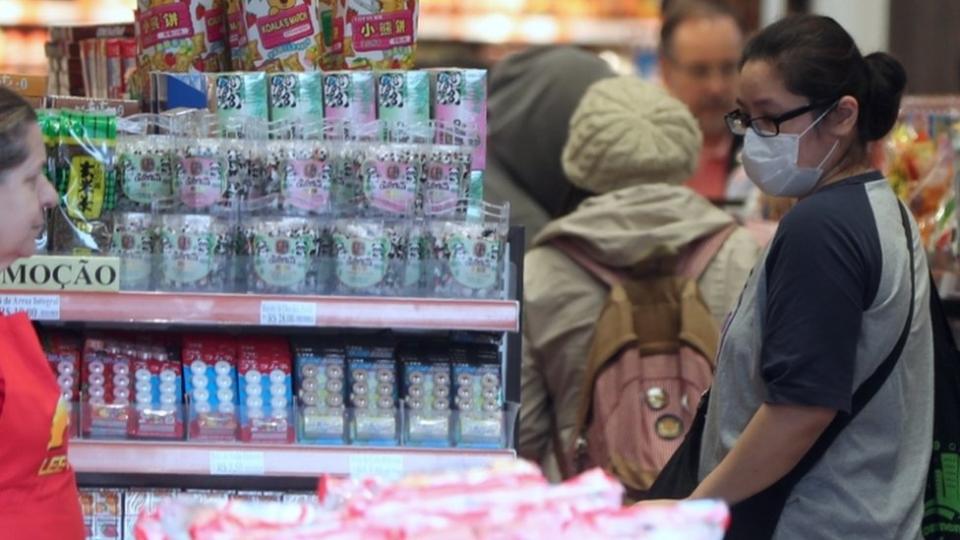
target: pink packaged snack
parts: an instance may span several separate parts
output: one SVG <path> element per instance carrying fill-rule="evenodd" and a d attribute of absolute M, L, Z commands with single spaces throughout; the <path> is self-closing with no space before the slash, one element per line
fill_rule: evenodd
<path fill-rule="evenodd" d="M 82 372 L 83 382 L 83 398 L 82 431 L 84 437 L 101 438 L 126 438 L 131 431 L 131 397 L 132 387 L 131 364 L 135 351 L 129 346 L 113 341 L 94 338 L 87 340 L 84 348 Z"/>
<path fill-rule="evenodd" d="M 190 71 L 213 72 L 224 71 L 227 67 L 227 58 L 225 13 L 223 0 L 138 0 L 138 9 L 135 14 L 140 54 L 140 67 L 145 74 L 153 71 L 174 72 L 186 72 Z"/>
<path fill-rule="evenodd" d="M 377 118 L 375 78 L 372 72 L 354 72 L 340 71 L 325 73 L 323 81 L 324 94 L 324 118 L 328 126 L 332 126 L 333 131 L 327 134 L 338 140 L 368 140 L 379 136 L 378 130 L 375 124 Z"/>
<path fill-rule="evenodd" d="M 196 440 L 220 441 L 224 442 L 237 440 L 238 417 L 237 412 L 237 344 L 233 339 L 219 336 L 192 336 L 184 339 L 183 350 L 183 363 L 185 375 L 185 385 L 188 404 L 189 439 Z"/>
<path fill-rule="evenodd" d="M 343 0 L 344 10 L 337 15 L 343 19 L 344 42 L 343 44 L 346 68 L 353 70 L 413 69 L 414 64 L 419 8 L 419 0 Z"/>
<path fill-rule="evenodd" d="M 135 438 L 183 439 L 184 431 L 182 365 L 178 357 L 161 348 L 145 348 L 138 352 L 133 364 L 132 371 L 135 383 L 134 392 L 135 412 L 131 435 Z"/>
<path fill-rule="evenodd" d="M 485 170 L 486 156 L 487 121 L 487 71 L 480 69 L 440 69 L 431 71 L 433 106 L 433 116 L 437 126 L 438 143 L 473 147 L 472 170 Z"/>
<path fill-rule="evenodd" d="M 322 23 L 320 19 L 320 10 L 315 0 L 244 0 L 244 21 L 246 29 L 247 49 L 246 59 L 247 67 L 268 72 L 285 71 L 302 71 L 319 69 L 323 63 L 325 48 Z"/>

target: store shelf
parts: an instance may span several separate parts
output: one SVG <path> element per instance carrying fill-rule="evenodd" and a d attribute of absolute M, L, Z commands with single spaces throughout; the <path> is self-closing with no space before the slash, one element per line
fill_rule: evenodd
<path fill-rule="evenodd" d="M 461 41 L 479 43 L 515 43 L 528 44 L 569 43 L 599 46 L 655 46 L 659 38 L 659 20 L 655 18 L 629 19 L 594 19 L 574 17 L 560 17 L 548 15 L 521 15 L 499 14 L 475 15 L 448 15 L 423 13 L 420 18 L 419 33 L 420 40 Z"/>
<path fill-rule="evenodd" d="M 424 449 L 404 448 L 332 447 L 219 444 L 180 442 L 150 442 L 71 440 L 69 452 L 70 463 L 79 474 L 186 475 L 214 475 L 301 478 L 315 478 L 323 474 L 360 476 L 371 475 L 394 477 L 407 474 L 484 467 L 498 460 L 515 458 L 514 450 Z"/>
<path fill-rule="evenodd" d="M 341 328 L 378 328 L 515 332 L 519 329 L 520 306 L 517 301 L 403 298 L 293 296 L 238 294 L 184 294 L 153 292 L 92 293 L 69 292 L 59 293 L 12 291 L 0 291 L 0 311 L 16 311 L 10 306 L 22 306 L 34 319 L 67 322 L 234 326 L 291 326 Z M 33 311 L 32 306 L 42 306 Z"/>

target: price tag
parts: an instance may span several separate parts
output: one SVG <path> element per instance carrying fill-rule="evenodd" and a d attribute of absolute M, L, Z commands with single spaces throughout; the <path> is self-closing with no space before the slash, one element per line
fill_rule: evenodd
<path fill-rule="evenodd" d="M 215 475 L 256 476 L 263 476 L 265 473 L 264 456 L 263 452 L 255 451 L 211 451 L 209 456 L 210 462 L 210 474 Z"/>
<path fill-rule="evenodd" d="M 369 454 L 358 454 L 349 456 L 349 472 L 350 476 L 355 478 L 372 477 L 387 479 L 398 479 L 403 476 L 404 464 L 403 457 L 399 455 Z"/>
<path fill-rule="evenodd" d="M 0 296 L 0 312 L 7 315 L 22 312 L 26 312 L 31 319 L 37 321 L 56 321 L 60 320 L 60 295 L 12 295 L 6 294 Z"/>
<path fill-rule="evenodd" d="M 316 304 L 307 302 L 279 301 L 263 301 L 261 304 L 260 321 L 261 325 L 282 326 L 316 326 L 317 320 L 317 313 Z"/>

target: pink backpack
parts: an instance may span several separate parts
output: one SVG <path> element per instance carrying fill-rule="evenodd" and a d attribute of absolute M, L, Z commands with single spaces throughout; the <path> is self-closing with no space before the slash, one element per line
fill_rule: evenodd
<path fill-rule="evenodd" d="M 692 421 L 701 396 L 711 383 L 719 338 L 719 328 L 702 298 L 696 283 L 736 226 L 731 225 L 690 245 L 679 258 L 654 260 L 628 274 L 596 264 L 572 239 L 554 240 L 553 245 L 611 289 L 606 304 L 596 324 L 587 360 L 586 376 L 583 382 L 573 443 L 570 448 L 557 448 L 564 476 L 571 476 L 593 467 L 601 467 L 619 479 L 631 493 L 646 491 L 679 445 Z"/>

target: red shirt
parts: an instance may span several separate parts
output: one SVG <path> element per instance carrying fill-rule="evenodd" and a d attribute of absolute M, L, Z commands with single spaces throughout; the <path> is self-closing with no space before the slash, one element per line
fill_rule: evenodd
<path fill-rule="evenodd" d="M 8 317 L 0 317 L 0 361 L 3 367 L 4 395 L 0 423 L 0 528 L 3 537 L 37 540 L 84 539 L 84 527 L 74 473 L 67 458 L 70 413 L 39 343 L 31 323 L 25 313 Z"/>
<path fill-rule="evenodd" d="M 732 146 L 732 140 L 726 139 L 720 144 L 716 144 L 709 147 L 705 146 L 701 152 L 698 167 L 693 176 L 686 182 L 686 186 L 692 189 L 702 196 L 713 202 L 723 202 L 727 200 L 728 169 L 730 161 L 730 154 Z"/>

